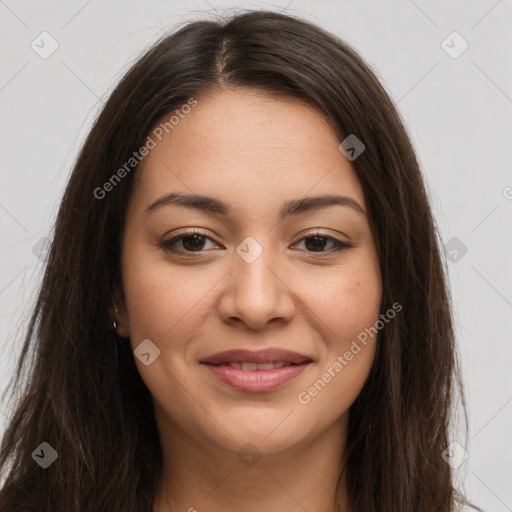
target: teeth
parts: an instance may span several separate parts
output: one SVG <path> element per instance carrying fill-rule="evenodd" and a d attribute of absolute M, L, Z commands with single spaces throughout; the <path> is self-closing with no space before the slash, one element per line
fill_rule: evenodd
<path fill-rule="evenodd" d="M 258 370 L 271 370 L 275 368 L 274 365 L 274 363 L 259 363 L 257 364 Z"/>
<path fill-rule="evenodd" d="M 273 362 L 265 363 L 243 362 L 231 362 L 226 365 L 230 367 L 239 370 L 247 371 L 266 370 L 278 369 L 286 366 L 290 366 L 291 364 L 284 361 L 277 361 Z"/>

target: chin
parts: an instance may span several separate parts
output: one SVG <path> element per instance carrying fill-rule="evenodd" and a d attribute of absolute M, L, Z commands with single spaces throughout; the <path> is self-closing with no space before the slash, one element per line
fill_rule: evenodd
<path fill-rule="evenodd" d="M 270 423 L 260 420 L 260 422 L 252 422 L 237 421 L 229 422 L 228 432 L 232 434 L 232 437 L 222 429 L 214 433 L 207 434 L 210 440 L 219 448 L 240 455 L 244 450 L 253 451 L 259 455 L 263 455 L 268 460 L 278 459 L 291 454 L 307 441 L 308 434 L 303 432 L 304 426 L 300 430 L 297 424 L 291 422 L 286 425 L 280 424 L 288 413 L 281 416 L 279 421 Z M 221 434 L 220 438 L 217 434 Z"/>

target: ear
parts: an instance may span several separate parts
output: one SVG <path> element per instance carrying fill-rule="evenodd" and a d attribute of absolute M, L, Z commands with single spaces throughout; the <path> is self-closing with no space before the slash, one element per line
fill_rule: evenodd
<path fill-rule="evenodd" d="M 112 322 L 115 320 L 117 323 L 117 334 L 122 338 L 128 338 L 130 335 L 129 320 L 124 293 L 116 286 L 113 291 L 112 295 L 113 295 L 114 302 L 111 307 L 111 314 Z M 117 309 L 116 312 L 114 308 L 114 304 Z"/>

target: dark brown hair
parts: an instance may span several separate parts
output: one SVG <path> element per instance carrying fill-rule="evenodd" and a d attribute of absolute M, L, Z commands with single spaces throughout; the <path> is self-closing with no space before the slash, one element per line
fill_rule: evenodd
<path fill-rule="evenodd" d="M 352 163 L 362 185 L 379 255 L 383 285 L 381 313 L 398 301 L 404 310 L 381 330 L 374 365 L 362 391 L 350 409 L 346 472 L 353 512 L 451 512 L 464 498 L 454 489 L 452 469 L 441 456 L 449 443 L 448 432 L 456 397 L 460 397 L 465 412 L 464 396 L 458 368 L 445 261 L 417 159 L 397 110 L 371 69 L 349 45 L 313 24 L 291 16 L 265 11 L 248 11 L 226 19 L 194 21 L 159 41 L 133 65 L 106 102 L 83 146 L 66 187 L 55 224 L 42 283 L 30 321 L 15 374 L 9 387 L 12 415 L 1 443 L 0 472 L 5 475 L 0 497 L 1 511 L 150 512 L 163 462 L 150 394 L 137 370 L 130 346 L 112 331 L 112 291 L 121 286 L 120 251 L 126 209 L 133 190 L 136 167 L 100 200 L 93 195 L 143 144 L 158 120 L 190 100 L 229 87 L 244 87 L 280 97 L 307 101 L 326 115 L 341 140 L 354 133 L 367 149 Z M 30 455 L 44 441 L 58 451 L 58 459 L 49 469 L 42 469 Z"/>

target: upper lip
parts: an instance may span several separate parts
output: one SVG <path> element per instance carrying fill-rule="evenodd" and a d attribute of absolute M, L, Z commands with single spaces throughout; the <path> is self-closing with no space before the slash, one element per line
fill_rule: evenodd
<path fill-rule="evenodd" d="M 297 364 L 305 362 L 312 362 L 312 359 L 305 355 L 295 352 L 278 348 L 270 348 L 266 349 L 254 351 L 244 349 L 234 349 L 216 353 L 200 361 L 201 363 L 216 364 L 234 362 L 272 363 L 278 361 L 283 361 Z"/>

